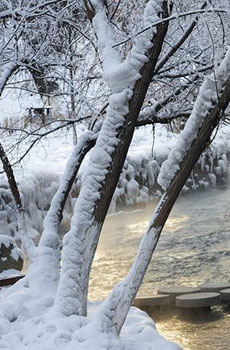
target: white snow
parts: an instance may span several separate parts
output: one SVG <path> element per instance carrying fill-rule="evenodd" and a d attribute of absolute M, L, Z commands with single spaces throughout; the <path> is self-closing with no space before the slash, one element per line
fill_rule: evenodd
<path fill-rule="evenodd" d="M 5 270 L 0 273 L 0 280 L 1 278 L 12 277 L 21 275 L 23 274 L 19 271 L 14 269 L 7 269 L 9 270 Z"/>
<path fill-rule="evenodd" d="M 24 205 L 26 209 L 26 220 L 29 230 L 30 237 L 36 238 L 43 230 L 43 222 L 48 206 L 52 199 L 57 189 L 67 161 L 73 149 L 71 134 L 66 135 L 62 132 L 52 136 L 48 139 L 44 139 L 42 144 L 37 145 L 26 158 L 22 168 L 18 167 L 14 169 L 21 193 Z M 156 180 L 159 173 L 161 164 L 166 160 L 170 151 L 175 145 L 178 135 L 169 132 L 165 126 L 157 125 L 155 129 L 155 135 L 153 138 L 152 126 L 141 127 L 136 130 L 134 136 L 119 182 L 110 207 L 110 213 L 115 212 L 120 204 L 125 205 L 133 204 L 151 199 L 153 194 L 149 193 L 149 189 L 156 184 Z M 204 166 L 204 158 L 201 158 L 201 162 L 211 186 L 215 187 L 218 176 L 221 172 L 223 177 L 228 173 L 229 167 L 226 155 L 230 150 L 230 129 L 228 125 L 220 128 L 215 139 L 206 154 L 209 164 Z M 0 178 L 0 195 L 2 199 L 0 217 L 1 232 L 7 235 L 11 235 L 16 229 L 16 219 L 14 203 L 6 180 L 2 175 Z M 75 197 L 70 196 L 65 210 L 63 226 L 68 221 L 76 199 Z M 80 179 L 84 169 L 88 164 L 88 155 L 85 160 L 78 176 L 79 180 L 75 186 L 79 187 L 81 183 Z M 132 191 L 133 187 L 131 185 L 133 181 L 137 181 L 138 178 L 138 190 Z M 17 139 L 14 133 L 9 138 L 13 142 Z M 215 165 L 219 159 L 222 165 L 221 169 Z M 79 129 L 79 135 L 84 131 L 82 125 Z M 7 219 L 11 223 L 6 225 Z M 143 189 L 142 182 L 145 184 Z M 25 149 L 26 145 L 22 147 Z M 226 172 L 224 176 L 224 169 Z"/>
<path fill-rule="evenodd" d="M 4 304 L 1 304 L 0 315 L 0 348 L 11 350 L 54 350 L 58 349 L 63 350 L 101 350 L 105 349 L 116 350 L 137 350 L 141 349 L 158 350 L 176 350 L 181 348 L 177 345 L 167 341 L 159 335 L 153 322 L 146 313 L 136 308 L 131 308 L 119 338 L 113 329 L 105 328 L 105 324 L 102 324 L 97 312 L 101 305 L 100 303 L 93 303 L 89 305 L 89 313 L 88 317 L 71 316 L 65 317 L 52 311 L 51 307 L 53 302 L 52 297 L 42 300 L 42 295 L 37 294 L 37 302 L 31 303 L 33 307 L 29 316 L 27 308 L 23 308 L 18 309 L 16 299 L 21 301 L 22 305 L 25 305 L 25 298 L 23 295 L 23 290 L 14 287 L 14 293 L 10 294 L 8 288 L 0 292 L 0 301 L 4 300 Z M 27 305 L 30 304 L 27 299 Z"/>
<path fill-rule="evenodd" d="M 94 25 L 99 41 L 99 47 L 103 61 L 104 77 L 112 92 L 107 111 L 107 117 L 104 123 L 94 151 L 85 165 L 81 180 L 83 189 L 77 201 L 71 229 L 64 238 L 62 279 L 57 290 L 59 275 L 59 258 L 56 217 L 52 216 L 52 209 L 45 223 L 44 232 L 52 232 L 53 235 L 35 249 L 36 262 L 32 263 L 26 277 L 15 285 L 0 292 L 0 349 L 16 350 L 54 350 L 58 349 L 73 350 L 104 350 L 141 350 L 174 350 L 180 348 L 176 345 L 168 342 L 157 333 L 153 321 L 144 313 L 134 308 L 130 310 L 119 338 L 110 320 L 116 318 L 115 325 L 123 320 L 119 319 L 129 306 L 127 302 L 134 293 L 136 284 L 141 283 L 141 276 L 151 257 L 160 227 L 147 231 L 142 241 L 141 248 L 127 279 L 116 286 L 109 299 L 103 305 L 95 304 L 89 305 L 89 316 L 76 316 L 74 312 L 85 313 L 81 310 L 87 283 L 82 279 L 82 275 L 87 278 L 87 270 L 96 241 L 94 237 L 100 229 L 100 223 L 91 228 L 94 204 L 100 197 L 100 189 L 111 161 L 111 155 L 114 151 L 118 142 L 116 138 L 117 128 L 123 124 L 125 116 L 128 112 L 128 106 L 134 84 L 140 77 L 139 71 L 148 58 L 144 55 L 152 45 L 146 32 L 139 36 L 129 56 L 122 62 L 118 50 L 112 47 L 115 42 L 111 28 L 105 16 L 102 0 L 93 0 L 92 4 L 96 11 Z M 21 186 L 30 191 L 35 187 L 34 183 L 25 183 L 26 178 L 37 179 L 32 172 L 39 173 L 40 178 L 38 199 L 32 198 L 34 193 L 29 196 L 30 212 L 36 215 L 30 219 L 41 221 L 42 215 L 33 207 L 35 200 L 38 207 L 52 197 L 57 185 L 58 177 L 63 171 L 71 146 L 60 147 L 60 137 L 56 140 L 53 136 L 49 152 L 34 151 L 27 162 L 28 172 L 18 169 L 16 173 L 20 181 L 24 181 Z M 140 156 L 140 143 L 131 148 L 126 170 L 127 177 L 121 177 L 122 187 L 117 189 L 115 196 L 122 195 L 127 190 L 127 201 L 131 204 L 134 198 L 138 201 L 148 201 L 148 188 L 143 185 L 141 189 L 134 175 L 141 172 L 143 159 L 146 159 L 145 151 L 151 154 L 152 135 L 149 133 L 147 148 L 142 148 L 143 155 Z M 162 177 L 164 182 L 169 181 L 177 169 L 178 163 L 184 155 L 183 150 L 188 148 L 192 136 L 190 130 L 194 133 L 199 124 L 196 117 L 187 128 L 171 156 L 171 163 L 165 163 Z M 154 183 L 159 171 L 158 160 L 163 161 L 177 138 L 173 136 L 167 144 L 157 139 L 158 129 L 154 142 L 154 156 L 142 176 L 147 177 Z M 144 26 L 149 26 L 152 35 L 156 29 L 150 26 L 158 20 L 158 13 L 162 0 L 147 2 L 144 18 Z M 212 89 L 203 88 L 202 102 L 197 108 L 205 117 L 207 108 L 216 97 Z M 221 174 L 227 171 L 227 159 L 223 156 L 215 170 Z M 59 192 L 54 202 L 54 209 L 61 197 Z M 84 244 L 84 237 L 87 233 L 89 239 Z M 136 134 L 140 136 L 144 129 L 140 129 Z M 64 177 L 68 178 L 71 172 L 67 171 Z M 206 182 L 201 180 L 200 184 L 206 186 Z M 68 166 L 71 168 L 74 155 Z M 47 187 L 47 176 L 51 181 Z M 162 128 L 160 132 L 166 133 L 166 129 Z M 114 310 L 118 308 L 118 312 L 114 316 Z M 86 266 L 82 266 L 84 259 Z M 201 107 L 204 101 L 205 108 Z M 37 157 L 32 156 L 37 152 Z M 214 184 L 214 178 L 210 179 Z"/>
<path fill-rule="evenodd" d="M 10 255 L 16 262 L 20 258 L 24 259 L 24 256 L 21 250 L 17 247 L 14 239 L 8 236 L 4 235 L 0 235 L 0 247 L 2 244 L 7 248 L 9 248 L 11 244 L 13 247 L 10 253 Z"/>
<path fill-rule="evenodd" d="M 174 176 L 178 171 L 180 162 L 182 161 L 186 152 L 189 148 L 196 137 L 199 130 L 211 107 L 218 99 L 219 94 L 224 87 L 230 75 L 230 48 L 229 48 L 224 59 L 216 69 L 215 73 L 213 73 L 208 77 L 204 81 L 200 89 L 198 97 L 194 105 L 192 113 L 187 121 L 183 130 L 178 138 L 177 143 L 170 153 L 167 159 L 162 166 L 160 173 L 158 177 L 158 182 L 165 190 L 169 185 Z M 223 168 L 223 164 L 222 163 L 218 170 L 220 173 Z"/>
<path fill-rule="evenodd" d="M 4 235 L 0 235 L 0 245 L 2 245 L 2 244 L 7 248 L 11 247 L 9 246 L 11 245 L 15 246 L 15 242 L 11 237 Z"/>

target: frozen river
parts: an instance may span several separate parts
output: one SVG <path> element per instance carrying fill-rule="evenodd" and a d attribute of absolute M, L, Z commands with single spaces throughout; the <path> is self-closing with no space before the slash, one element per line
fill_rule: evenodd
<path fill-rule="evenodd" d="M 155 294 L 159 286 L 180 284 L 194 286 L 207 280 L 224 281 L 230 281 L 230 189 L 194 194 L 183 196 L 179 199 L 173 211 L 163 232 L 142 286 L 138 296 Z M 122 212 L 109 216 L 104 227 L 93 268 L 91 276 L 90 291 L 90 299 L 102 299 L 108 295 L 114 284 L 124 277 L 128 270 L 136 253 L 139 242 L 156 205 L 156 201 L 141 208 L 129 208 Z M 175 313 L 160 315 L 153 315 L 160 333 L 164 335 L 169 339 L 177 341 L 187 350 L 230 350 L 230 308 L 216 307 L 210 313 L 195 315 L 183 320 Z"/>

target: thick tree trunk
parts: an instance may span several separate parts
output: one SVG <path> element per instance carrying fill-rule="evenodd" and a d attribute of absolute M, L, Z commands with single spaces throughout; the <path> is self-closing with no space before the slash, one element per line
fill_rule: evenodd
<path fill-rule="evenodd" d="M 39 94 L 40 94 L 42 99 L 55 95 L 59 89 L 59 87 L 55 79 L 52 79 L 49 77 L 50 73 L 49 71 L 46 71 L 46 69 L 37 65 L 34 69 L 30 67 L 30 72 L 32 76 L 36 86 Z"/>
<path fill-rule="evenodd" d="M 32 76 L 38 92 L 41 98 L 42 103 L 42 107 L 46 107 L 48 106 L 52 108 L 51 113 L 52 111 L 52 116 L 55 120 L 56 104 L 56 97 L 59 91 L 59 86 L 54 77 L 50 77 L 51 73 L 51 69 L 45 67 L 41 67 L 37 63 L 34 68 L 29 69 Z M 47 124 L 48 120 L 47 121 L 47 117 L 44 112 L 41 116 L 41 121 L 40 121 L 43 126 Z"/>
<path fill-rule="evenodd" d="M 168 27 L 168 23 L 161 23 L 156 28 L 156 34 L 153 35 L 151 48 L 146 52 L 142 52 L 140 56 L 135 55 L 135 59 L 140 60 L 138 63 L 142 68 L 134 86 L 132 96 L 130 89 L 125 89 L 118 93 L 113 95 L 110 101 L 110 106 L 107 111 L 107 116 L 103 124 L 102 129 L 98 137 L 95 149 L 91 156 L 90 165 L 85 177 L 79 197 L 76 204 L 74 215 L 72 219 L 71 229 L 63 240 L 64 244 L 62 253 L 63 266 L 55 303 L 59 310 L 66 315 L 74 314 L 86 315 L 88 283 L 91 267 L 102 227 L 109 205 L 117 184 L 132 138 L 136 122 L 157 63 Z M 163 0 L 163 17 L 168 17 L 168 2 Z M 116 104 L 117 95 L 124 105 Z M 134 78 L 138 72 L 133 69 Z M 143 57 L 147 63 L 143 63 Z M 67 288 L 71 284 L 71 288 Z"/>

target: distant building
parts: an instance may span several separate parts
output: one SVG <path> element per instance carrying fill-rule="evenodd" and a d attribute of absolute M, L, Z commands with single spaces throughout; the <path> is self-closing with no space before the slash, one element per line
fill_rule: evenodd
<path fill-rule="evenodd" d="M 48 106 L 43 106 L 45 107 L 32 107 L 28 108 L 28 114 L 25 118 L 24 122 L 24 126 L 28 126 L 30 124 L 34 124 L 45 125 L 45 124 L 53 119 L 53 111 L 52 107 Z"/>

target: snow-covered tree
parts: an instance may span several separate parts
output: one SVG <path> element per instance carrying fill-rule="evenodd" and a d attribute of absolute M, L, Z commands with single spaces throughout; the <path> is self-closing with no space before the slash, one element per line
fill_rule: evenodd
<path fill-rule="evenodd" d="M 84 0 L 85 10 L 90 21 L 95 35 L 93 46 L 97 48 L 98 67 L 95 71 L 100 73 L 100 62 L 103 79 L 103 95 L 99 101 L 104 104 L 105 96 L 109 95 L 104 117 L 92 125 L 90 129 L 82 135 L 74 149 L 59 188 L 52 202 L 44 223 L 44 227 L 38 247 L 28 238 L 24 247 L 31 255 L 31 263 L 26 277 L 0 295 L 1 300 L 0 311 L 1 336 L 0 345 L 4 348 L 45 349 L 72 348 L 87 349 L 122 349 L 123 345 L 118 338 L 133 300 L 139 288 L 169 213 L 198 158 L 209 142 L 214 129 L 219 122 L 229 103 L 230 97 L 230 50 L 226 48 L 226 37 L 227 23 L 221 24 L 226 13 L 226 7 L 216 8 L 212 2 L 199 2 L 196 8 L 193 4 L 181 1 L 151 0 L 144 2 L 132 1 L 128 4 L 123 1 L 114 1 L 110 4 L 101 0 Z M 187 122 L 178 139 L 177 144 L 162 167 L 159 180 L 165 191 L 141 242 L 139 250 L 130 271 L 124 280 L 115 286 L 108 299 L 102 304 L 91 318 L 87 316 L 88 310 L 87 297 L 90 272 L 104 220 L 121 173 L 136 125 L 158 122 L 167 122 L 180 114 L 187 117 Z M 64 235 L 61 254 L 62 264 L 60 271 L 60 245 L 58 230 L 63 208 L 67 195 L 85 154 L 93 146 L 88 166 L 83 175 L 81 190 L 76 202 L 69 232 Z M 152 349 L 177 349 L 176 345 L 165 343 L 152 343 Z M 211 26 L 202 18 L 202 14 L 214 18 Z M 54 10 L 48 6 L 56 1 L 48 1 L 43 1 L 53 15 Z M 2 72 L 2 83 L 7 75 Z M 211 41 L 205 37 L 210 32 Z M 131 15 L 127 19 L 126 10 Z M 122 35 L 126 36 L 125 40 L 120 39 Z M 222 45 L 218 40 L 223 37 Z M 39 6 L 39 12 L 44 7 Z M 175 102 L 179 95 L 179 102 Z"/>

